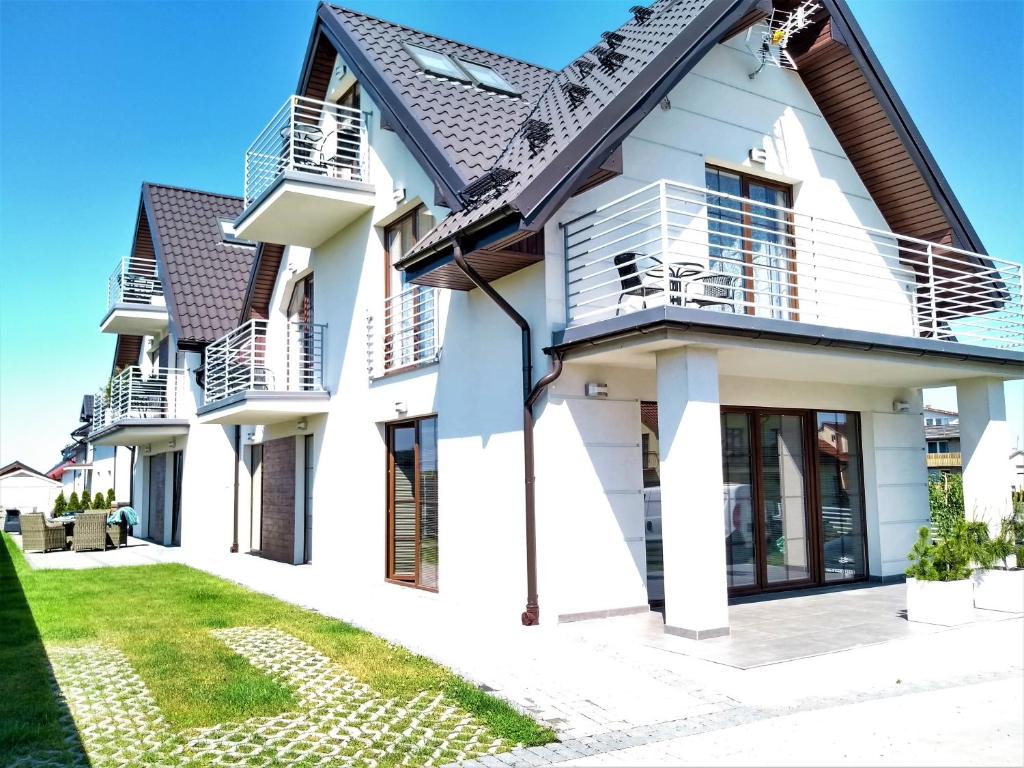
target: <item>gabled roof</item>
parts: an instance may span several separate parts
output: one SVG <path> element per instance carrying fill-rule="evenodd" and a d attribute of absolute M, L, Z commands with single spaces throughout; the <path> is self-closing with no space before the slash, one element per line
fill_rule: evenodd
<path fill-rule="evenodd" d="M 0 478 L 20 472 L 28 473 L 46 479 L 51 479 L 44 473 L 38 471 L 19 461 L 14 461 L 0 469 Z"/>
<path fill-rule="evenodd" d="M 926 440 L 930 440 L 960 438 L 960 427 L 957 423 L 950 425 L 925 425 Z"/>
<path fill-rule="evenodd" d="M 138 228 L 132 255 L 141 247 L 140 236 L 148 228 L 170 314 L 177 330 L 178 345 L 182 348 L 198 348 L 217 339 L 235 327 L 242 307 L 247 281 L 255 253 L 255 247 L 225 243 L 220 221 L 233 221 L 242 212 L 242 198 L 148 183 L 143 183 L 139 217 L 147 226 Z"/>
<path fill-rule="evenodd" d="M 584 73 L 575 61 L 558 73 L 527 117 L 548 125 L 552 138 L 537 152 L 519 126 L 489 172 L 511 171 L 515 175 L 480 204 L 470 204 L 441 221 L 398 265 L 416 282 L 468 289 L 472 284 L 450 270 L 451 238 L 490 228 L 491 234 L 482 235 L 484 243 L 511 242 L 519 228 L 536 231 L 568 196 L 586 180 L 651 109 L 713 45 L 758 18 L 772 4 L 750 0 L 658 0 L 649 7 L 649 18 L 636 17 L 615 31 L 620 37 L 614 51 L 626 55 L 620 66 L 611 72 L 597 61 L 609 48 L 603 44 L 582 55 L 594 66 Z M 802 55 L 815 60 L 817 78 L 843 70 L 840 82 L 855 85 L 858 108 L 872 114 L 872 131 L 850 124 L 843 99 L 834 99 L 824 114 L 838 136 L 840 126 L 849 133 L 839 138 L 875 198 L 894 231 L 927 239 L 947 239 L 958 246 L 984 254 L 982 245 L 843 0 L 820 0 L 825 12 L 804 34 Z M 564 89 L 574 85 L 590 89 L 574 109 Z M 792 0 L 774 0 L 778 8 L 792 7 Z M 443 277 L 426 277 L 439 267 L 446 273 Z M 891 153 L 881 158 L 878 147 Z M 924 231 L 915 230 L 919 220 Z"/>
<path fill-rule="evenodd" d="M 462 207 L 455 193 L 491 167 L 555 75 L 549 69 L 324 3 L 318 10 L 318 15 L 298 92 L 323 99 L 323 93 L 314 92 L 323 79 L 314 77 L 321 31 L 325 34 L 364 88 L 385 113 L 383 122 L 400 134 L 423 165 L 432 171 L 442 195 L 453 209 Z M 502 94 L 423 72 L 405 45 L 410 43 L 492 68 L 522 93 L 518 96 Z M 321 57 L 320 66 L 333 66 L 333 56 Z"/>

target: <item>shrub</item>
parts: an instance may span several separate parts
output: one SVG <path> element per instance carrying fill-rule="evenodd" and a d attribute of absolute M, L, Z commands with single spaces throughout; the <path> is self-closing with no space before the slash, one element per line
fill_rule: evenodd
<path fill-rule="evenodd" d="M 115 493 L 113 488 L 109 488 L 107 492 L 106 497 L 106 506 L 111 509 L 115 504 Z"/>
<path fill-rule="evenodd" d="M 969 522 L 961 518 L 951 523 L 948 534 L 934 537 L 928 528 L 922 527 L 919 531 L 919 536 L 908 556 L 911 564 L 906 571 L 906 576 L 925 581 L 953 581 L 969 578 L 976 566 L 986 567 L 992 563 L 993 557 L 986 524 L 978 521 Z"/>
<path fill-rule="evenodd" d="M 950 535 L 953 531 L 957 522 L 965 519 L 963 488 L 963 479 L 961 474 L 947 474 L 929 480 L 928 486 L 931 527 L 937 537 L 945 537 Z"/>
<path fill-rule="evenodd" d="M 94 497 L 92 505 L 93 509 L 103 509 L 107 507 L 106 501 L 106 497 L 101 492 L 97 492 Z"/>
<path fill-rule="evenodd" d="M 62 489 L 55 500 L 53 510 L 54 515 L 57 516 L 63 515 L 67 508 L 67 500 Z"/>
<path fill-rule="evenodd" d="M 80 503 L 80 509 L 84 511 L 90 509 L 91 505 L 91 500 L 90 495 L 87 490 L 82 493 Z"/>
<path fill-rule="evenodd" d="M 67 503 L 67 509 L 73 511 L 78 511 L 81 507 L 78 495 L 76 491 L 72 491 Z"/>

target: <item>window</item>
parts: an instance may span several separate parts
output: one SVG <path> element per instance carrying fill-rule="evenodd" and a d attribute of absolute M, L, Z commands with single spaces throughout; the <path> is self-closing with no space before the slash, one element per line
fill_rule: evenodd
<path fill-rule="evenodd" d="M 797 320 L 795 293 L 796 269 L 794 248 L 788 213 L 783 209 L 791 205 L 791 192 L 789 188 L 761 179 L 708 166 L 706 170 L 706 187 L 713 192 L 707 194 L 709 247 L 709 270 L 713 275 L 715 293 L 728 300 L 709 304 L 708 309 L 784 319 Z"/>
<path fill-rule="evenodd" d="M 928 441 L 928 453 L 936 454 L 937 453 L 949 453 L 949 442 L 944 440 L 942 441 Z"/>
<path fill-rule="evenodd" d="M 406 43 L 406 47 L 417 63 L 423 70 L 429 73 L 469 83 L 470 78 L 454 61 L 444 54 L 412 44 Z"/>
<path fill-rule="evenodd" d="M 507 82 L 503 77 L 490 67 L 461 59 L 457 61 L 462 67 L 473 79 L 475 84 L 482 88 L 512 95 L 519 95 L 519 91 Z"/>
<path fill-rule="evenodd" d="M 436 416 L 387 425 L 387 556 L 386 579 L 434 590 L 438 588 L 438 477 Z"/>
<path fill-rule="evenodd" d="M 384 229 L 385 251 L 385 297 L 386 301 L 384 323 L 384 370 L 400 368 L 415 364 L 429 355 L 435 342 L 434 293 L 430 288 L 407 283 L 404 272 L 395 268 L 395 264 L 410 251 L 416 241 L 432 228 L 433 218 L 425 206 L 420 206 Z"/>

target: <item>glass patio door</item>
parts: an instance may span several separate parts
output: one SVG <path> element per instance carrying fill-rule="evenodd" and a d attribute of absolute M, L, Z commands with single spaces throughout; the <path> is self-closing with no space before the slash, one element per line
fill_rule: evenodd
<path fill-rule="evenodd" d="M 727 581 L 731 593 L 748 593 L 811 582 L 815 579 L 813 530 L 809 477 L 810 468 L 807 452 L 809 422 L 807 414 L 745 409 L 722 411 L 723 507 L 724 511 Z"/>
<path fill-rule="evenodd" d="M 804 415 L 772 413 L 759 415 L 759 459 L 761 479 L 759 497 L 763 527 L 764 576 L 765 586 L 771 587 L 786 583 L 806 581 L 812 578 L 810 541 L 809 508 L 807 489 L 806 444 L 806 421 Z"/>

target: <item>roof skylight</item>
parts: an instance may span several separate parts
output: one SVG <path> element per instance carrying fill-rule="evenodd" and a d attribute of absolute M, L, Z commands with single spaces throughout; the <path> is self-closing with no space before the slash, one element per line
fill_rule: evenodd
<path fill-rule="evenodd" d="M 458 59 L 458 62 L 473 79 L 476 84 L 483 88 L 513 95 L 518 95 L 519 91 L 510 84 L 492 68 L 462 59 Z"/>
<path fill-rule="evenodd" d="M 406 47 L 421 68 L 426 72 L 466 82 L 470 80 L 466 73 L 450 58 L 444 54 L 406 42 Z"/>

